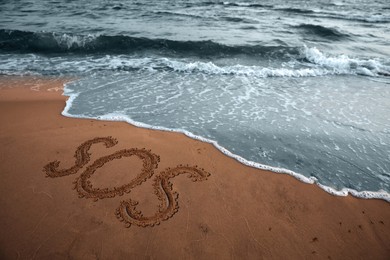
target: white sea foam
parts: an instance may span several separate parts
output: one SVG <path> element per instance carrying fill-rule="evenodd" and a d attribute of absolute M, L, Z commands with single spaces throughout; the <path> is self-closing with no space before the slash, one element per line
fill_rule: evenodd
<path fill-rule="evenodd" d="M 73 47 L 84 47 L 88 44 L 94 41 L 94 40 L 99 36 L 90 34 L 81 36 L 80 35 L 58 34 L 53 33 L 54 38 L 57 42 L 59 46 L 66 46 L 68 50 L 69 49 Z"/>
<path fill-rule="evenodd" d="M 69 111 L 75 99 L 78 97 L 79 93 L 69 88 L 67 83 L 64 87 L 64 95 L 69 96 L 62 114 L 67 117 L 93 119 L 107 121 L 122 121 L 138 127 L 163 131 L 182 133 L 191 138 L 197 140 L 211 144 L 223 153 L 228 156 L 235 159 L 244 165 L 263 170 L 271 171 L 276 173 L 287 174 L 292 176 L 302 182 L 310 184 L 315 184 L 325 191 L 333 195 L 340 196 L 344 196 L 351 195 L 359 198 L 368 199 L 381 199 L 390 202 L 390 194 L 383 190 L 375 191 L 359 191 L 349 188 L 345 188 L 338 190 L 328 186 L 326 186 L 318 182 L 317 178 L 313 177 L 307 177 L 303 175 L 287 169 L 270 166 L 247 160 L 240 156 L 233 153 L 222 146 L 216 141 L 199 136 L 182 129 L 173 129 L 159 126 L 155 126 L 132 120 L 130 117 L 122 114 L 110 113 L 103 116 L 96 117 L 92 117 L 80 114 L 80 115 L 71 114 Z"/>
<path fill-rule="evenodd" d="M 385 65 L 377 59 L 367 59 L 351 58 L 346 55 L 333 56 L 327 55 L 322 52 L 315 47 L 308 48 L 307 46 L 304 46 L 302 53 L 307 60 L 328 70 L 332 70 L 334 74 L 360 74 L 368 76 L 375 76 L 381 73 L 384 74 L 390 74 L 390 66 Z"/>
<path fill-rule="evenodd" d="M 288 68 L 267 68 L 256 66 L 232 65 L 234 66 L 219 66 L 211 62 L 202 62 L 198 61 L 194 62 L 186 62 L 167 59 L 162 60 L 167 66 L 171 68 L 175 71 L 182 72 L 199 72 L 207 74 L 218 75 L 229 75 L 248 76 L 252 76 L 261 78 L 274 77 L 306 77 L 321 76 L 331 74 L 331 72 L 320 68 L 319 69 L 315 68 L 290 69 Z"/>

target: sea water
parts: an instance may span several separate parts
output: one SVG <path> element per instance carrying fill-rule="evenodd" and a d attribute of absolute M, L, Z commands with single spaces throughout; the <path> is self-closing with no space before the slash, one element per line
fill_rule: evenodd
<path fill-rule="evenodd" d="M 283 1 L 279 0 L 222 2 L 218 1 L 55 1 L 24 1 L 0 1 L 0 73 L 10 75 L 72 76 L 79 79 L 66 85 L 65 94 L 70 96 L 63 114 L 67 116 L 108 120 L 123 120 L 139 126 L 186 133 L 190 137 L 210 142 L 226 154 L 254 167 L 290 174 L 305 182 L 314 183 L 334 194 L 345 195 L 349 192 L 359 197 L 390 199 L 390 9 L 386 1 Z"/>

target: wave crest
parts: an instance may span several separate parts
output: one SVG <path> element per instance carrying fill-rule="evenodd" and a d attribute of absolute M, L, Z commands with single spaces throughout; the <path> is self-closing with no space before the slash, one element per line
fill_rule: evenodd
<path fill-rule="evenodd" d="M 297 26 L 293 26 L 293 27 L 304 31 L 306 35 L 307 34 L 321 37 L 333 40 L 338 40 L 346 38 L 349 38 L 349 35 L 341 32 L 334 28 L 331 28 L 319 25 L 309 24 L 301 24 Z"/>
<path fill-rule="evenodd" d="M 169 58 L 165 57 L 151 57 L 139 58 L 128 55 L 106 55 L 98 57 L 94 56 L 88 56 L 69 57 L 65 56 L 52 58 L 33 54 L 23 55 L 17 59 L 12 55 L 1 55 L 0 72 L 7 74 L 15 74 L 15 72 L 25 73 L 28 72 L 33 74 L 40 73 L 47 75 L 64 74 L 69 73 L 86 74 L 101 71 L 131 71 L 138 70 L 161 71 L 172 71 L 180 73 L 199 73 L 211 75 L 226 75 L 256 77 L 260 78 L 277 77 L 310 77 L 330 75 L 362 75 L 374 77 L 381 76 L 390 76 L 390 66 L 378 60 L 372 59 L 365 59 L 351 58 L 345 55 L 335 56 L 329 56 L 314 47 L 309 48 L 305 46 L 301 50 L 300 54 L 294 61 L 272 66 L 264 66 L 256 65 L 252 66 L 237 64 L 228 66 L 219 65 L 215 63 L 197 60 Z"/>
<path fill-rule="evenodd" d="M 336 74 L 354 74 L 370 76 L 376 76 L 380 75 L 385 76 L 390 76 L 390 66 L 382 63 L 382 62 L 376 59 L 365 59 L 351 58 L 346 55 L 334 56 L 334 57 L 326 55 L 319 50 L 315 47 L 309 48 L 305 45 L 302 52 L 306 60 L 314 64 L 319 65 L 325 69 L 331 70 Z"/>
<path fill-rule="evenodd" d="M 126 54 L 145 51 L 153 51 L 160 54 L 207 57 L 234 55 L 264 56 L 268 57 L 281 58 L 287 55 L 299 54 L 299 50 L 293 47 L 277 46 L 249 45 L 227 45 L 211 41 L 179 41 L 164 39 L 158 39 L 144 38 L 121 35 L 116 35 L 112 36 L 106 35 L 79 35 L 24 31 L 0 29 L 0 50 L 9 51 L 20 53 L 42 53 L 46 54 L 55 53 L 102 54 Z"/>

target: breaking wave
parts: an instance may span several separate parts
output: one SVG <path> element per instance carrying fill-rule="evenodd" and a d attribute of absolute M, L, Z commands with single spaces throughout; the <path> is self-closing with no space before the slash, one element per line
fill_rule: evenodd
<path fill-rule="evenodd" d="M 155 39 L 134 37 L 122 35 L 116 35 L 112 36 L 106 35 L 80 35 L 22 31 L 0 29 L 0 51 L 23 53 L 58 54 L 70 53 L 85 54 L 126 54 L 147 51 L 154 51 L 161 54 L 189 56 L 194 55 L 200 57 L 212 57 L 224 55 L 234 55 L 267 56 L 275 58 L 291 55 L 298 54 L 299 50 L 293 47 L 279 46 L 247 45 L 236 45 L 232 46 L 210 41 L 179 41 L 164 39 Z"/>
<path fill-rule="evenodd" d="M 47 57 L 49 56 L 34 54 L 17 54 L 17 59 L 15 54 L 0 54 L 0 73 L 5 74 L 14 74 L 18 72 L 26 74 L 38 74 L 47 75 L 70 74 L 72 73 L 81 74 L 91 73 L 99 71 L 126 71 L 141 70 L 172 71 L 180 73 L 198 73 L 216 75 L 227 75 L 246 76 L 263 78 L 272 77 L 310 77 L 330 75 L 361 75 L 373 77 L 382 76 L 390 76 L 390 62 L 377 59 L 372 59 L 352 58 L 345 55 L 333 56 L 328 55 L 314 47 L 305 47 L 297 48 L 297 53 L 291 61 L 285 62 L 280 62 L 273 66 L 265 66 L 255 65 L 251 66 L 239 64 L 229 65 L 221 65 L 214 62 L 188 58 L 148 57 L 137 57 L 129 55 L 86 55 L 72 56 L 74 55 Z"/>

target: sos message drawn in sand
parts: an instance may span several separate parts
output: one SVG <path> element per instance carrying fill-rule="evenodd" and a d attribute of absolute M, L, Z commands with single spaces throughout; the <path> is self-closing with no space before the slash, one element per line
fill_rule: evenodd
<path fill-rule="evenodd" d="M 141 184 L 154 175 L 154 170 L 158 168 L 158 164 L 160 160 L 159 156 L 146 149 L 131 148 L 117 151 L 109 155 L 97 159 L 84 170 L 74 181 L 76 191 L 78 192 L 80 198 L 92 199 L 96 201 L 100 199 L 112 198 L 118 195 L 121 196 L 126 193 L 130 193 L 133 188 Z M 146 217 L 136 208 L 138 202 L 130 199 L 121 201 L 119 206 L 115 212 L 116 217 L 128 227 L 132 224 L 143 227 L 157 225 L 173 216 L 179 210 L 178 197 L 178 193 L 173 190 L 173 186 L 171 179 L 181 174 L 187 173 L 189 178 L 194 182 L 207 180 L 207 178 L 210 174 L 203 169 L 198 168 L 197 166 L 180 165 L 173 168 L 168 168 L 161 172 L 155 175 L 153 185 L 154 191 L 159 201 L 159 206 L 154 215 Z M 94 188 L 89 180 L 98 169 L 108 162 L 131 156 L 137 156 L 143 163 L 141 172 L 133 179 L 129 182 L 117 187 L 109 188 Z M 55 178 L 78 173 L 82 168 L 90 162 L 90 149 L 93 144 L 102 143 L 108 148 L 115 146 L 118 142 L 114 137 L 97 137 L 81 144 L 76 150 L 74 156 L 76 160 L 74 165 L 67 169 L 60 169 L 60 161 L 52 161 L 43 167 L 47 177 Z"/>

